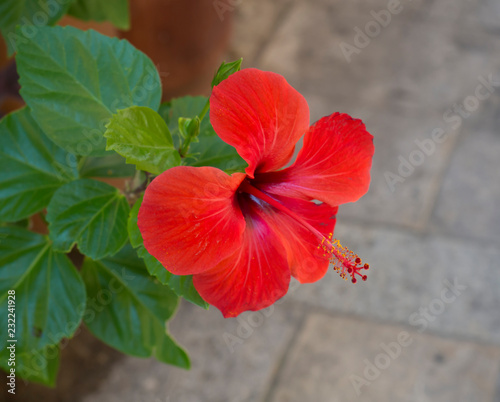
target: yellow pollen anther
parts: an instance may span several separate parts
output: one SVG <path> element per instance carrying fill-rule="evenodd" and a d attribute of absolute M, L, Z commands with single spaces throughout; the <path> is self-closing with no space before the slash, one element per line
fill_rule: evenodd
<path fill-rule="evenodd" d="M 330 262 L 333 266 L 334 270 L 339 273 L 340 277 L 347 280 L 349 275 L 351 278 L 351 282 L 356 284 L 357 280 L 356 276 L 360 276 L 364 282 L 368 277 L 358 271 L 370 269 L 368 264 L 362 264 L 361 258 L 353 252 L 340 244 L 337 239 L 330 240 L 334 234 L 330 233 L 327 241 L 324 236 L 321 242 L 322 249 L 329 254 Z"/>

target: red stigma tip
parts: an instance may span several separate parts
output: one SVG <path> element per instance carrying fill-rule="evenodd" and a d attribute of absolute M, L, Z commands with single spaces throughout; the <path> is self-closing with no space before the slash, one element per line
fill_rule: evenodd
<path fill-rule="evenodd" d="M 367 281 L 367 275 L 363 275 L 359 271 L 369 269 L 369 264 L 362 265 L 362 259 L 359 257 L 350 250 L 341 245 L 337 239 L 331 240 L 323 238 L 321 245 L 321 248 L 325 251 L 330 254 L 330 261 L 333 265 L 334 270 L 338 272 L 341 277 L 346 280 L 349 275 L 352 283 L 357 283 L 357 279 L 356 276 L 360 276 L 363 281 Z"/>

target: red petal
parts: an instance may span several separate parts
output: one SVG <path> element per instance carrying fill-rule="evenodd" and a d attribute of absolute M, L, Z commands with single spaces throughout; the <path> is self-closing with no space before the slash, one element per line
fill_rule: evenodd
<path fill-rule="evenodd" d="M 361 120 L 353 119 L 349 115 L 336 113 L 321 119 L 312 126 L 304 137 L 304 144 L 294 164 L 288 168 L 278 172 L 269 173 L 256 178 L 256 182 L 263 189 L 277 194 L 306 199 L 317 199 L 333 206 L 356 201 L 368 191 L 370 179 L 370 170 L 374 151 L 373 136 L 367 132 Z"/>
<path fill-rule="evenodd" d="M 212 268 L 240 247 L 245 226 L 245 220 L 237 203 L 235 193 L 245 175 L 240 173 L 229 176 L 218 169 L 210 167 L 192 167 L 182 166 L 169 169 L 153 180 L 146 190 L 138 217 L 138 225 L 143 237 L 145 248 L 172 273 L 182 275 L 195 274 Z"/>
<path fill-rule="evenodd" d="M 289 285 L 290 277 L 286 254 L 279 235 L 274 232 L 268 224 L 265 216 L 256 204 L 241 197 L 240 202 L 244 211 L 247 222 L 247 226 L 243 236 L 241 248 L 214 268 L 206 272 L 193 276 L 193 284 L 203 298 L 209 303 L 217 307 L 223 313 L 224 317 L 234 317 L 247 310 L 259 310 L 267 307 L 286 294 Z"/>
<path fill-rule="evenodd" d="M 255 172 L 272 171 L 282 167 L 289 161 L 293 153 L 296 143 L 309 127 L 309 109 L 306 101 L 295 89 L 290 86 L 282 76 L 271 72 L 266 72 L 255 69 L 244 69 L 230 76 L 214 88 L 210 100 L 210 119 L 216 132 L 223 141 L 235 147 L 239 154 L 249 165 L 245 171 L 251 178 Z"/>
<path fill-rule="evenodd" d="M 330 255 L 325 256 L 323 250 L 319 248 L 321 241 L 318 236 L 302 225 L 298 221 L 283 213 L 273 209 L 267 219 L 277 233 L 279 233 L 287 252 L 288 260 L 292 275 L 301 283 L 309 283 L 318 281 L 324 276 L 328 269 L 330 260 Z M 325 203 L 317 205 L 313 202 L 273 195 L 271 195 L 287 208 L 302 218 L 326 238 L 333 233 L 336 221 L 335 216 L 339 207 L 332 207 Z"/>

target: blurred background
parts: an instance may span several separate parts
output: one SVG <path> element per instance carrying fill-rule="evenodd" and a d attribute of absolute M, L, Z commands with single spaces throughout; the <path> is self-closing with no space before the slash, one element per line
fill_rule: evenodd
<path fill-rule="evenodd" d="M 496 0 L 273 0 L 206 0 L 202 9 L 194 7 L 181 22 L 177 32 L 191 33 L 191 26 L 201 26 L 193 41 L 206 50 L 205 59 L 189 59 L 195 53 L 178 44 L 176 33 L 144 35 L 123 34 L 155 60 L 163 78 L 167 97 L 189 94 L 208 94 L 211 76 L 222 59 L 229 61 L 243 57 L 243 67 L 255 67 L 280 73 L 306 98 L 311 108 L 311 121 L 340 110 L 362 120 L 376 139 L 370 191 L 360 202 L 340 207 L 335 237 L 371 264 L 367 282 L 354 285 L 344 281 L 332 270 L 318 283 L 298 286 L 293 282 L 288 296 L 263 312 L 246 313 L 237 318 L 224 320 L 214 307 L 207 312 L 186 302 L 170 325 L 170 330 L 192 357 L 192 369 L 188 372 L 152 360 L 124 357 L 82 331 L 64 351 L 57 389 L 51 390 L 32 384 L 19 386 L 16 400 L 30 401 L 139 402 L 293 402 L 406 401 L 411 402 L 500 401 L 500 107 L 500 2 Z M 170 49 L 161 54 L 147 48 L 151 43 Z M 169 56 L 172 48 L 181 48 L 179 56 Z M 132 27 L 139 14 L 132 9 Z M 178 71 L 194 70 L 183 78 Z M 176 70 L 179 59 L 184 65 Z"/>

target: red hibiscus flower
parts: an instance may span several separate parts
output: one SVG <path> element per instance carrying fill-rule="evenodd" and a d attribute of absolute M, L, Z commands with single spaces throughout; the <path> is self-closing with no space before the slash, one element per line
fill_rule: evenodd
<path fill-rule="evenodd" d="M 246 172 L 229 175 L 213 167 L 175 167 L 166 171 L 153 180 L 146 190 L 138 218 L 138 223 L 146 249 L 164 265 L 167 270 L 176 275 L 193 275 L 194 286 L 206 301 L 220 309 L 225 317 L 233 317 L 247 310 L 257 310 L 267 307 L 287 293 L 291 275 L 302 283 L 315 282 L 324 276 L 331 262 L 343 277 L 356 282 L 356 276 L 367 278 L 358 271 L 369 268 L 357 256 L 332 239 L 337 205 L 358 200 L 368 189 L 370 178 L 369 173 L 374 150 L 372 138 L 361 121 L 339 113 L 322 118 L 309 128 L 309 109 L 305 99 L 278 74 L 252 69 L 244 69 L 232 75 L 214 88 L 210 100 L 210 120 L 220 138 L 234 147 L 248 165 Z M 292 157 L 296 143 L 303 136 L 303 145 L 293 165 L 281 170 Z"/>

